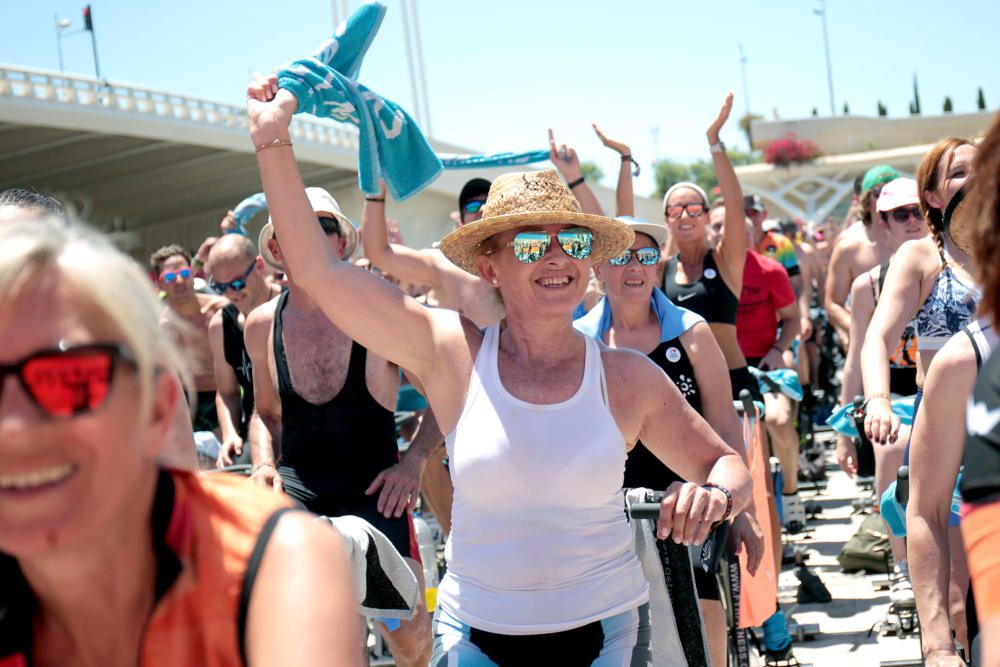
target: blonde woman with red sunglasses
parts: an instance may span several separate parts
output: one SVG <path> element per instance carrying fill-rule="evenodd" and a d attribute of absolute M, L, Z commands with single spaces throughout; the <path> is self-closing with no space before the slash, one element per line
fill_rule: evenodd
<path fill-rule="evenodd" d="M 36 220 L 0 225 L 0 389 L 0 665 L 361 664 L 360 633 L 347 558 L 336 532 L 302 512 L 289 512 L 289 502 L 229 475 L 206 477 L 161 466 L 158 462 L 183 397 L 171 369 L 183 367 L 175 347 L 159 329 L 160 303 L 140 268 L 97 234 L 75 226 Z"/>

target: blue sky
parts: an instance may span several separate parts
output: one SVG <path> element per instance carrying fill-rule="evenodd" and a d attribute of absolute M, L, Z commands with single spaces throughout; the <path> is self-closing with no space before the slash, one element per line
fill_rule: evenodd
<path fill-rule="evenodd" d="M 735 121 L 746 109 L 737 45 L 742 44 L 746 55 L 751 110 L 766 116 L 805 117 L 815 108 L 830 113 L 820 18 L 813 13 L 817 0 L 716 1 L 480 0 L 417 0 L 434 137 L 485 152 L 544 147 L 547 127 L 555 127 L 557 139 L 576 145 L 583 158 L 599 163 L 611 184 L 619 166 L 615 155 L 600 145 L 589 126 L 595 120 L 609 135 L 628 142 L 644 169 L 637 192 L 652 190 L 649 165 L 656 156 L 685 160 L 708 156 L 704 133 L 728 89 L 736 93 L 733 116 L 722 135 L 730 146 L 746 147 Z M 228 102 L 242 101 L 249 73 L 268 70 L 308 52 L 333 31 L 333 0 L 97 0 L 93 5 L 102 74 L 109 79 Z M 1000 106 L 1000 48 L 994 32 L 1000 23 L 1000 3 L 984 0 L 826 0 L 837 111 L 847 102 L 853 114 L 874 115 L 879 98 L 893 116 L 905 116 L 917 72 L 924 113 L 939 113 L 945 96 L 950 94 L 957 112 L 975 110 L 977 86 L 983 86 L 989 108 Z M 0 0 L 0 63 L 58 69 L 54 13 L 80 27 L 83 2 L 59 0 Z M 399 1 L 386 0 L 390 10 L 361 70 L 362 82 L 413 111 Z M 89 74 L 94 72 L 89 35 L 76 34 L 63 38 L 66 70 Z M 660 126 L 657 151 L 650 128 Z"/>

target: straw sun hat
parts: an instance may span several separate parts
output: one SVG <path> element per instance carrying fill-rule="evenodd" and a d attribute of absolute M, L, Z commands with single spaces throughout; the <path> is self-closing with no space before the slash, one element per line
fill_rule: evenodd
<path fill-rule="evenodd" d="M 631 245 L 635 234 L 626 224 L 608 217 L 582 213 L 578 202 L 553 169 L 542 171 L 509 173 L 500 176 L 492 184 L 480 220 L 465 225 L 450 233 L 442 239 L 439 248 L 448 259 L 464 270 L 478 276 L 476 261 L 483 242 L 494 235 L 519 227 L 553 224 L 568 224 L 588 228 L 593 234 L 593 244 L 589 262 L 596 264 L 619 255 Z"/>
<path fill-rule="evenodd" d="M 305 191 L 311 206 L 318 217 L 332 217 L 338 221 L 341 236 L 346 239 L 346 244 L 343 254 L 343 258 L 350 258 L 357 246 L 358 240 L 358 231 L 352 222 L 342 213 L 339 205 L 329 192 L 321 188 L 315 187 L 307 187 Z M 269 240 L 275 236 L 272 222 L 269 220 L 261 230 L 258 240 L 258 251 L 264 262 L 274 269 L 280 271 L 285 271 L 283 264 L 274 257 L 267 245 Z"/>

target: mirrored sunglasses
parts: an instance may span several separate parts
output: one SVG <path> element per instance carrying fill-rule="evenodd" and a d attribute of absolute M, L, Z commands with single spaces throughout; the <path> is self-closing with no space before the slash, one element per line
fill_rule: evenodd
<path fill-rule="evenodd" d="M 706 209 L 703 203 L 693 203 L 692 204 L 680 205 L 668 205 L 666 209 L 667 216 L 671 219 L 677 219 L 681 217 L 682 213 L 686 212 L 689 217 L 696 217 L 704 214 Z"/>
<path fill-rule="evenodd" d="M 463 208 L 464 212 L 472 214 L 479 212 L 483 207 L 485 205 L 485 201 L 479 200 L 474 200 L 464 203 Z"/>
<path fill-rule="evenodd" d="M 588 258 L 591 254 L 593 242 L 593 233 L 587 228 L 571 228 L 552 234 L 542 231 L 528 231 L 519 233 L 507 245 L 513 248 L 515 256 L 518 260 L 524 263 L 533 263 L 543 258 L 551 245 L 553 234 L 565 254 L 574 259 L 581 260 Z"/>
<path fill-rule="evenodd" d="M 213 279 L 210 279 L 210 285 L 218 294 L 223 295 L 230 289 L 236 292 L 242 291 L 246 287 L 248 277 L 252 272 L 256 265 L 256 259 L 254 259 L 241 277 L 228 282 L 217 282 Z"/>
<path fill-rule="evenodd" d="M 660 256 L 660 252 L 659 248 L 646 247 L 634 250 L 630 249 L 625 250 L 622 254 L 617 257 L 610 259 L 609 263 L 614 266 L 626 266 L 634 255 L 640 264 L 647 266 L 653 266 L 657 264 Z"/>
<path fill-rule="evenodd" d="M 160 274 L 160 279 L 167 283 L 172 283 L 176 281 L 178 277 L 185 279 L 189 279 L 192 275 L 192 269 L 188 265 L 175 271 L 165 271 Z"/>
<path fill-rule="evenodd" d="M 0 365 L 0 393 L 7 375 L 16 375 L 22 388 L 35 405 L 50 417 L 65 418 L 91 412 L 100 408 L 110 391 L 117 361 L 122 360 L 134 364 L 134 357 L 123 347 L 114 343 L 104 343 L 73 345 L 60 343 L 58 348 L 38 351 L 12 364 Z"/>

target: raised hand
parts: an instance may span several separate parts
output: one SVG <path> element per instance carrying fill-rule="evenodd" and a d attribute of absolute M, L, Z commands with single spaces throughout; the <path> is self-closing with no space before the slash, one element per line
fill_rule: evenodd
<path fill-rule="evenodd" d="M 710 144 L 716 144 L 719 140 L 719 134 L 722 128 L 728 119 L 732 109 L 734 95 L 731 90 L 727 95 L 725 100 L 716 119 L 712 123 L 709 127 L 706 133 Z"/>
<path fill-rule="evenodd" d="M 557 169 L 567 182 L 571 182 L 580 179 L 581 173 L 580 162 L 575 150 L 570 146 L 563 144 L 557 145 L 555 141 L 552 128 L 548 130 L 549 145 L 550 149 L 549 158 Z"/>
<path fill-rule="evenodd" d="M 276 74 L 266 75 L 257 74 L 247 86 L 247 108 L 250 121 L 252 137 L 265 130 L 287 130 L 298 105 L 296 98 L 291 92 L 279 88 Z"/>
<path fill-rule="evenodd" d="M 623 156 L 631 156 L 631 151 L 629 146 L 621 142 L 609 138 L 600 130 L 596 124 L 592 124 L 592 127 L 602 143 L 607 147 L 617 152 Z"/>

